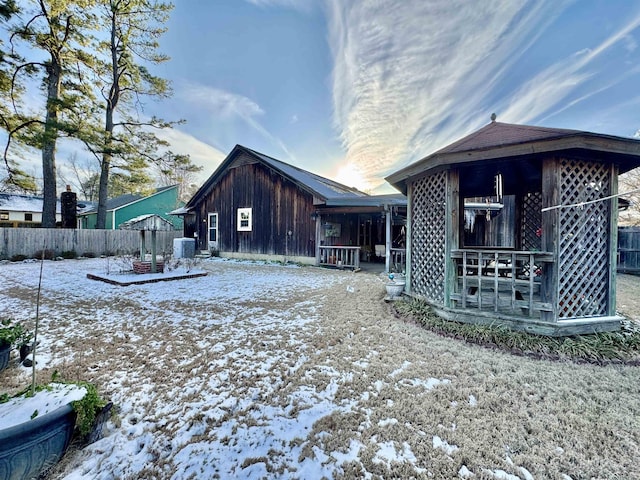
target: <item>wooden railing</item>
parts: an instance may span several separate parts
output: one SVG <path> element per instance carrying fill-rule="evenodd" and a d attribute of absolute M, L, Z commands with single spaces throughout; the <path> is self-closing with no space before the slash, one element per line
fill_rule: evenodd
<path fill-rule="evenodd" d="M 406 248 L 391 248 L 391 263 L 390 267 L 392 271 L 399 272 L 401 273 L 406 272 Z"/>
<path fill-rule="evenodd" d="M 496 312 L 530 316 L 539 316 L 539 311 L 552 311 L 552 304 L 540 301 L 540 287 L 542 275 L 544 275 L 545 265 L 553 262 L 553 254 L 546 252 L 490 250 L 476 250 L 464 249 L 452 251 L 451 256 L 455 263 L 457 280 L 454 292 L 450 293 L 450 299 L 456 302 L 456 308 L 464 308 L 491 309 Z"/>
<path fill-rule="evenodd" d="M 334 266 L 340 268 L 351 268 L 355 269 L 359 268 L 360 262 L 360 246 L 320 246 L 319 251 L 320 259 L 319 264 L 326 266 Z"/>

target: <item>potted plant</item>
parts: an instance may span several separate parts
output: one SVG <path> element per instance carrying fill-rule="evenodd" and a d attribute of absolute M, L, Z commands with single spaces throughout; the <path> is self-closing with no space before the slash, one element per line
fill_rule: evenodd
<path fill-rule="evenodd" d="M 403 276 L 390 273 L 388 276 L 389 280 L 385 286 L 387 293 L 387 298 L 392 300 L 400 298 L 405 288 L 406 282 Z"/>
<path fill-rule="evenodd" d="M 7 319 L 3 319 L 0 323 L 0 371 L 4 369 L 8 366 L 10 358 L 10 354 L 12 346 L 20 346 L 28 341 L 28 334 L 22 325 L 18 323 L 13 323 Z"/>
<path fill-rule="evenodd" d="M 73 436 L 76 431 L 85 444 L 90 436 L 95 440 L 95 435 L 90 435 L 95 427 L 96 418 L 102 420 L 97 428 L 101 429 L 111 409 L 112 404 L 107 404 L 99 396 L 94 385 L 85 382 L 65 383 L 59 382 L 55 372 L 51 382 L 44 385 L 36 385 L 36 350 L 38 343 L 39 309 L 42 275 L 43 256 L 40 269 L 40 276 L 36 300 L 35 324 L 32 347 L 32 371 L 31 386 L 11 397 L 7 394 L 0 395 L 0 465 L 0 478 L 21 479 L 38 477 L 62 458 Z M 11 325 L 10 322 L 2 322 L 3 326 L 0 330 L 0 338 L 9 345 L 9 352 L 12 344 L 21 341 L 26 344 L 31 338 L 20 324 Z"/>

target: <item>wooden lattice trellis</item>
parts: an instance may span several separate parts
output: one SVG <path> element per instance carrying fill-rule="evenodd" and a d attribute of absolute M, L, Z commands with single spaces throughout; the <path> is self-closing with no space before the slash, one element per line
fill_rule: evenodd
<path fill-rule="evenodd" d="M 610 199 L 586 205 L 559 209 L 559 251 L 558 316 L 562 318 L 571 318 L 607 315 L 609 284 L 609 259 Z M 560 200 L 562 205 L 569 205 L 596 200 L 608 196 L 610 191 L 610 170 L 606 165 L 590 162 L 563 160 L 561 166 Z"/>
<path fill-rule="evenodd" d="M 413 292 L 422 296 L 431 301 L 444 303 L 445 251 L 446 228 L 445 224 L 446 212 L 446 174 L 442 172 L 421 179 L 413 183 L 411 202 L 411 288 Z"/>
<path fill-rule="evenodd" d="M 526 194 L 523 199 L 522 210 L 522 221 L 521 225 L 522 245 L 522 250 L 535 251 L 541 250 L 542 246 L 541 237 L 542 216 L 541 212 L 542 208 L 542 192 L 531 192 Z"/>

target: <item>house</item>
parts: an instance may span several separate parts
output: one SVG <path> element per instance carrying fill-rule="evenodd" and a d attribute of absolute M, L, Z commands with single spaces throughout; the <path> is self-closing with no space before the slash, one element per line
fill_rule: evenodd
<path fill-rule="evenodd" d="M 127 194 L 107 200 L 107 212 L 105 228 L 115 230 L 122 224 L 141 215 L 157 215 L 172 223 L 175 229 L 182 229 L 181 218 L 167 214 L 180 206 L 178 185 L 157 188 L 151 195 L 146 196 L 131 194 Z M 88 229 L 96 229 L 98 204 L 92 204 L 90 209 L 78 215 L 79 228 Z"/>
<path fill-rule="evenodd" d="M 615 285 L 618 207 L 618 175 L 640 166 L 640 140 L 580 131 L 494 122 L 389 176 L 387 180 L 400 191 L 407 194 L 410 207 L 407 223 L 407 292 L 430 303 L 438 314 L 446 319 L 471 323 L 502 324 L 515 329 L 549 335 L 567 335 L 619 329 L 621 317 L 616 313 Z"/>
<path fill-rule="evenodd" d="M 40 227 L 42 219 L 43 197 L 32 196 L 10 193 L 0 193 L 0 227 L 8 227 L 12 228 L 21 227 Z M 58 200 L 56 208 L 56 222 L 61 222 L 61 206 Z"/>
<path fill-rule="evenodd" d="M 291 165 L 237 144 L 222 163 L 182 209 L 176 210 L 174 214 L 184 216 L 184 237 L 197 238 L 197 249 L 202 250 L 216 250 L 223 256 L 238 258 L 283 260 L 314 265 L 332 265 L 338 267 L 358 268 L 361 261 L 384 262 L 388 269 L 395 259 L 391 248 L 398 245 L 397 263 L 404 259 L 403 238 L 406 198 L 402 195 L 373 196 Z"/>

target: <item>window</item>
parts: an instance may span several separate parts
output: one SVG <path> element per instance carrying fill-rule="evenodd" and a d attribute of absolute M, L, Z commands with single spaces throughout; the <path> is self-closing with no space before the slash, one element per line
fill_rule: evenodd
<path fill-rule="evenodd" d="M 9 212 L 3 211 L 1 212 L 0 213 L 0 220 L 9 220 Z"/>
<path fill-rule="evenodd" d="M 252 231 L 252 208 L 238 208 L 237 219 L 238 223 L 237 230 L 240 231 Z"/>
<path fill-rule="evenodd" d="M 24 220 L 27 221 L 33 221 L 33 214 L 31 213 L 25 213 L 24 216 Z"/>
<path fill-rule="evenodd" d="M 209 243 L 213 243 L 217 242 L 218 232 L 218 213 L 210 213 L 208 217 L 209 218 L 208 225 L 209 238 L 208 239 Z"/>

